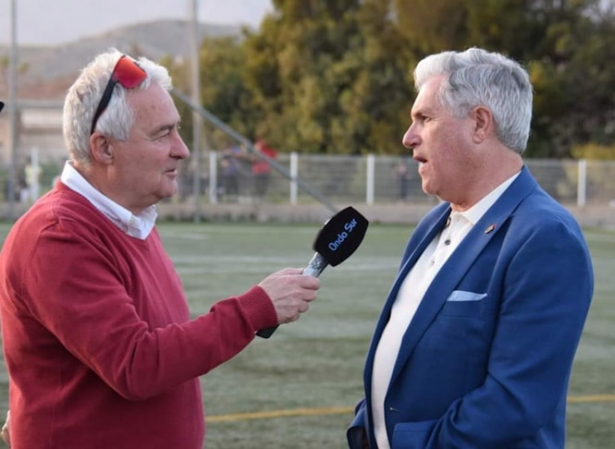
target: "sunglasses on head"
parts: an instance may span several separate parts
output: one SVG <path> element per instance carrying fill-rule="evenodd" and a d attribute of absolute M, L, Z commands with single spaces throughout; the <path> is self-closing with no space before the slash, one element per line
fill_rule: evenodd
<path fill-rule="evenodd" d="M 97 122 L 102 114 L 108 106 L 115 86 L 119 83 L 124 89 L 133 89 L 139 86 L 146 78 L 147 74 L 139 65 L 136 61 L 126 55 L 122 55 L 116 64 L 99 103 L 93 118 L 91 129 L 91 134 L 93 134 L 96 128 Z"/>

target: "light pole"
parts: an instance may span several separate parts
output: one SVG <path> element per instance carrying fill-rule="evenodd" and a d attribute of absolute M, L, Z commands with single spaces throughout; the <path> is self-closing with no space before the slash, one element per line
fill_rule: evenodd
<path fill-rule="evenodd" d="M 16 0 L 11 0 L 10 7 L 10 46 L 9 69 L 8 80 L 9 88 L 8 105 L 7 103 L 10 126 L 9 133 L 10 165 L 9 168 L 8 191 L 8 197 L 9 207 L 8 216 L 12 221 L 15 217 L 15 199 L 17 191 L 16 172 L 17 139 L 18 141 L 17 130 L 17 48 L 16 42 L 17 28 L 17 11 Z"/>
<path fill-rule="evenodd" d="M 191 94 L 193 102 L 198 105 L 201 105 L 200 92 L 200 84 L 199 79 L 200 67 L 198 17 L 198 0 L 190 0 L 190 36 L 192 61 L 191 62 Z M 194 193 L 194 221 L 199 223 L 201 216 L 201 199 L 200 195 L 201 189 L 201 146 L 200 142 L 201 138 L 201 118 L 197 111 L 193 111 L 193 141 L 192 156 L 194 160 L 193 195 Z"/>

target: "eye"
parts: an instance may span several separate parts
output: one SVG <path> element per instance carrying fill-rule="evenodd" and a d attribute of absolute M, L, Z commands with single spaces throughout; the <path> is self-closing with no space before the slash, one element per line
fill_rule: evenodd
<path fill-rule="evenodd" d="M 170 136 L 171 132 L 171 130 L 169 129 L 165 129 L 159 133 L 153 138 L 156 140 L 162 140 Z"/>
<path fill-rule="evenodd" d="M 413 118 L 413 123 L 422 124 L 423 124 L 429 121 L 430 119 L 431 118 L 422 113 L 416 113 Z"/>

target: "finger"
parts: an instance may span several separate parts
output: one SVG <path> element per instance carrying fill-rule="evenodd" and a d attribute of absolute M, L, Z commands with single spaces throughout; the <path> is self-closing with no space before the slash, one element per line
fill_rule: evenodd
<path fill-rule="evenodd" d="M 297 277 L 297 284 L 304 289 L 317 290 L 320 288 L 321 283 L 319 279 L 312 276 L 307 276 L 301 275 Z"/>
<path fill-rule="evenodd" d="M 301 299 L 304 301 L 309 302 L 314 301 L 317 297 L 316 291 L 314 290 L 306 290 L 302 296 Z"/>
<path fill-rule="evenodd" d="M 309 303 L 307 302 L 302 302 L 302 303 L 299 307 L 299 311 L 300 313 L 304 313 L 308 311 L 309 309 Z"/>
<path fill-rule="evenodd" d="M 302 273 L 303 269 L 299 268 L 295 268 L 287 267 L 277 272 L 277 274 L 282 275 L 299 275 Z"/>

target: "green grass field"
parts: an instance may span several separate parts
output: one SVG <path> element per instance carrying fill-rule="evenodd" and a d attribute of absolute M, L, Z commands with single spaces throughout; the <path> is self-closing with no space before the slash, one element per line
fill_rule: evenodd
<path fill-rule="evenodd" d="M 346 263 L 334 268 L 328 267 L 321 276 L 322 285 L 318 300 L 298 322 L 280 327 L 269 340 L 258 339 L 235 358 L 201 378 L 207 419 L 206 447 L 227 449 L 269 447 L 278 449 L 345 448 L 345 430 L 352 417 L 351 409 L 362 396 L 362 378 L 363 362 L 377 317 L 395 273 L 410 229 L 402 226 L 371 225 L 362 246 Z M 159 225 L 162 237 L 184 283 L 193 315 L 205 313 L 216 300 L 244 292 L 268 274 L 286 266 L 303 267 L 312 255 L 311 245 L 318 226 L 236 224 L 172 224 Z M 585 332 L 575 361 L 568 410 L 568 448 L 603 448 L 615 447 L 615 266 L 615 232 L 586 230 L 595 266 L 596 290 Z M 7 375 L 3 368 L 0 374 L 0 414 L 7 409 Z M 0 239 L 7 235 L 9 224 L 1 224 Z"/>

